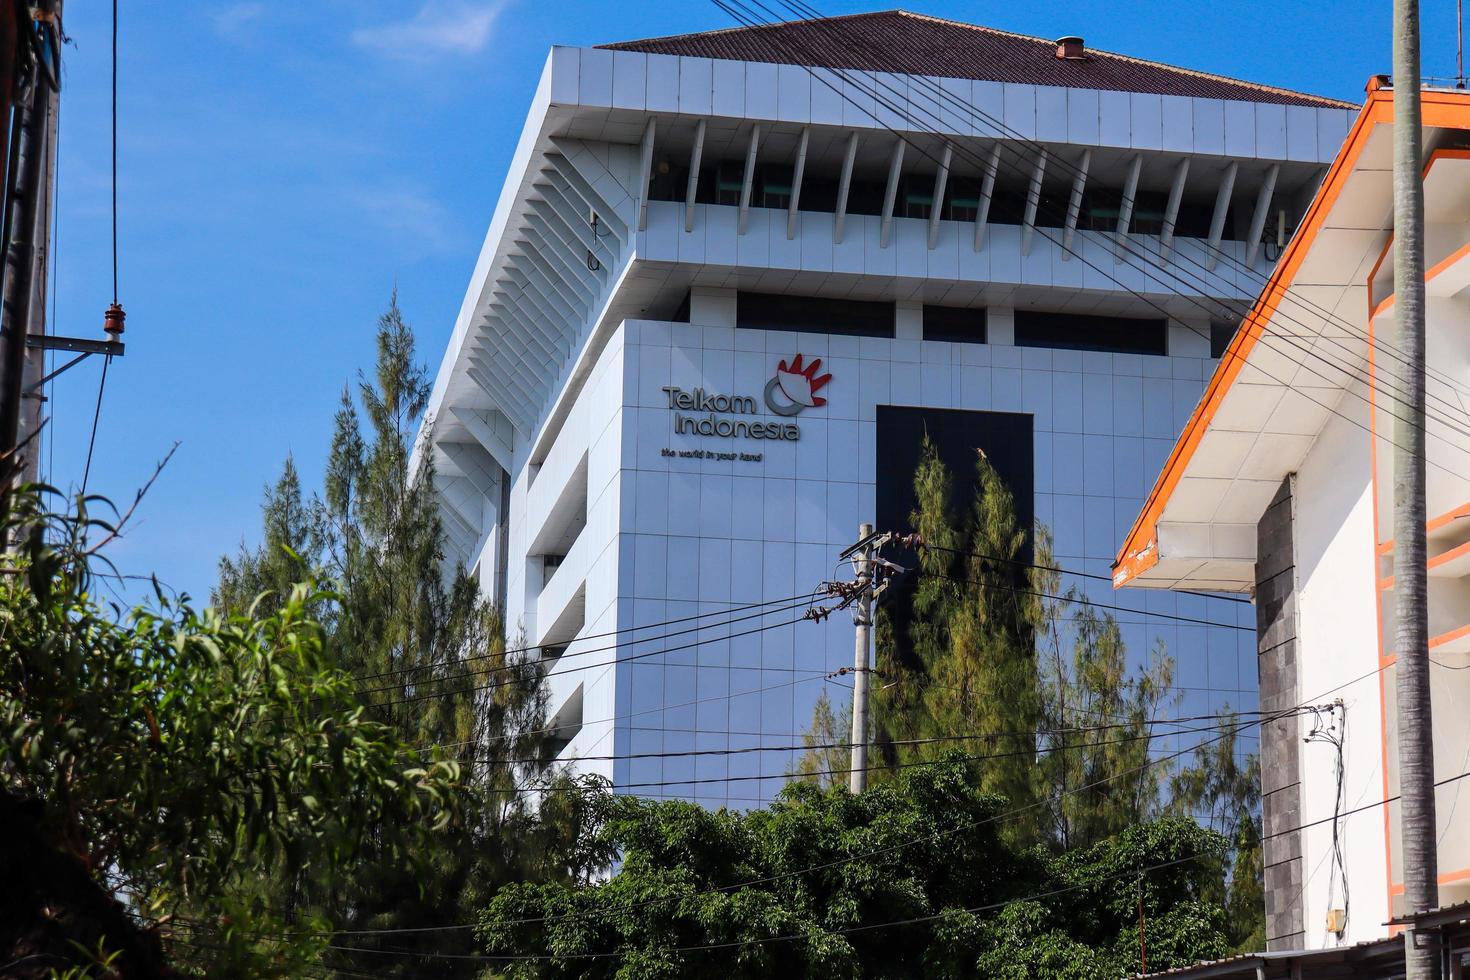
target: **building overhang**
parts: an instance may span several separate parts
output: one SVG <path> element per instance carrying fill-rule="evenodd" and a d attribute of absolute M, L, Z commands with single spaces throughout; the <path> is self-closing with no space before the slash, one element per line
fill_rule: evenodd
<path fill-rule="evenodd" d="M 1393 300 L 1385 293 L 1393 207 L 1392 168 L 1393 91 L 1374 86 L 1297 231 L 1221 360 L 1114 561 L 1114 587 L 1131 586 L 1247 592 L 1255 586 L 1256 525 L 1284 479 L 1300 467 L 1330 417 L 1353 389 L 1371 383 L 1370 316 L 1381 315 Z M 1426 155 L 1426 227 L 1463 228 L 1470 185 L 1470 154 L 1459 148 L 1470 125 L 1470 93 L 1427 89 L 1421 94 Z M 1443 273 L 1447 289 L 1470 272 L 1464 241 L 1452 241 L 1454 233 L 1441 242 L 1429 234 L 1429 264 Z"/>

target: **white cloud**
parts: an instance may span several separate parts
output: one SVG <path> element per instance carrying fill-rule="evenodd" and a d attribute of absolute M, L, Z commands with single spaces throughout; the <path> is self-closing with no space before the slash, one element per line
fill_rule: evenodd
<path fill-rule="evenodd" d="M 265 15 L 267 6 L 261 2 L 243 2 L 230 5 L 210 15 L 216 32 L 226 38 L 237 39 L 242 36 L 248 27 Z"/>
<path fill-rule="evenodd" d="M 374 186 L 357 186 L 346 188 L 346 201 L 361 217 L 389 234 L 397 243 L 401 251 L 418 255 L 449 253 L 461 245 L 456 236 L 456 223 L 450 212 L 424 188 L 413 183 L 400 181 Z"/>
<path fill-rule="evenodd" d="M 354 30 L 350 38 L 355 45 L 390 56 L 409 59 L 445 54 L 474 54 L 484 49 L 490 40 L 495 23 L 507 0 L 428 0 L 417 14 L 407 20 Z"/>

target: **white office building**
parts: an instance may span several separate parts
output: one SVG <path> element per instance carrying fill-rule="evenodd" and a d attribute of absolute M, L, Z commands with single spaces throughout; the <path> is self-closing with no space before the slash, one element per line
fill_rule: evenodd
<path fill-rule="evenodd" d="M 898 531 L 907 519 L 919 436 L 927 430 L 958 465 L 982 447 L 1015 492 L 1022 517 L 1048 524 L 1064 567 L 1103 576 L 1230 337 L 1344 140 L 1352 105 L 1088 49 L 1082 39 L 1041 40 L 896 11 L 550 52 L 432 395 L 432 451 L 453 552 L 504 605 L 510 624 L 546 655 L 561 754 L 630 792 L 751 806 L 776 794 L 797 752 L 713 753 L 796 743 L 822 690 L 841 701 L 850 678 L 826 678 L 854 657 L 850 619 L 793 622 L 816 583 L 849 574 L 835 562 L 863 521 Z M 1096 600 L 1117 606 L 1131 650 L 1140 657 L 1160 638 L 1176 658 L 1181 714 L 1256 707 L 1256 650 L 1251 607 L 1167 592 L 1112 592 L 1106 580 L 1077 579 Z"/>

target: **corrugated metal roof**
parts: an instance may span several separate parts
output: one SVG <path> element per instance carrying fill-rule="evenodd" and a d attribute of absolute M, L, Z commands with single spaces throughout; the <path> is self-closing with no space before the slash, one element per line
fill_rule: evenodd
<path fill-rule="evenodd" d="M 1355 104 L 1091 49 L 1083 60 L 1057 58 L 1055 41 L 896 10 L 891 10 L 623 42 L 600 46 L 616 50 L 831 68 L 856 69 L 1004 82 L 1243 101 L 1320 108 L 1355 108 Z"/>

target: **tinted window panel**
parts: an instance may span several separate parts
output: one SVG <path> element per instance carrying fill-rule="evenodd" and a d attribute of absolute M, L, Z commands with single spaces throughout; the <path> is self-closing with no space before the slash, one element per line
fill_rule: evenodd
<path fill-rule="evenodd" d="M 960 308 L 924 305 L 923 310 L 923 339 L 928 340 L 969 343 L 987 343 L 986 309 L 982 308 Z"/>
<path fill-rule="evenodd" d="M 871 302 L 837 299 L 740 292 L 737 296 L 737 328 L 789 331 L 802 331 L 874 337 L 894 337 L 894 304 L 890 302 Z"/>
<path fill-rule="evenodd" d="M 1018 309 L 1015 313 L 1015 343 L 1019 346 L 1156 355 L 1167 354 L 1167 321 L 1163 319 L 1118 317 L 1053 313 Z"/>

